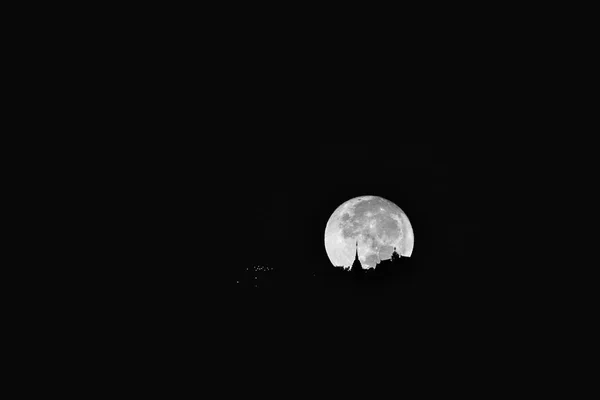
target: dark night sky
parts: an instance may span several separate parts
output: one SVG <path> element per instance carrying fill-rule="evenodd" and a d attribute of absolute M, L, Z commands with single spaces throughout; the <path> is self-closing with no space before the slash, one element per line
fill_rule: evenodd
<path fill-rule="evenodd" d="M 523 62 L 504 63 L 493 45 L 489 57 L 482 57 L 479 46 L 462 54 L 436 52 L 429 46 L 416 46 L 418 53 L 406 53 L 407 41 L 402 41 L 399 50 L 389 48 L 365 57 L 352 41 L 347 57 L 336 57 L 328 44 L 316 58 L 311 46 L 306 57 L 286 43 L 268 51 L 272 60 L 253 50 L 243 57 L 229 46 L 220 46 L 223 56 L 201 58 L 201 65 L 164 58 L 174 71 L 155 74 L 167 78 L 163 88 L 143 80 L 144 90 L 157 93 L 140 102 L 130 125 L 115 123 L 117 139 L 107 146 L 123 154 L 124 165 L 104 156 L 98 164 L 111 170 L 105 191 L 96 189 L 92 197 L 102 197 L 100 222 L 107 227 L 98 252 L 104 256 L 91 281 L 105 283 L 98 298 L 112 303 L 125 322 L 141 315 L 149 327 L 141 332 L 168 332 L 155 342 L 196 343 L 213 350 L 254 348 L 278 338 L 272 352 L 288 358 L 286 348 L 304 353 L 306 343 L 324 351 L 310 362 L 318 365 L 340 338 L 358 337 L 388 345 L 385 350 L 413 348 L 412 342 L 397 341 L 398 333 L 411 332 L 424 338 L 426 348 L 446 337 L 447 348 L 460 349 L 451 339 L 496 330 L 493 305 L 504 305 L 514 293 L 500 283 L 518 279 L 519 268 L 504 252 L 511 245 L 488 239 L 489 227 L 515 232 L 517 227 L 502 213 L 503 199 L 519 201 L 519 192 L 497 178 L 513 161 L 500 147 L 519 148 L 520 142 L 506 139 L 507 132 L 519 135 L 534 132 L 537 123 L 523 124 L 520 117 L 529 113 L 533 103 L 521 89 L 530 85 L 529 73 L 520 78 Z M 324 231 L 331 213 L 346 200 L 365 195 L 380 196 L 398 205 L 409 218 L 414 232 L 413 256 L 378 266 L 373 273 L 345 272 L 331 265 L 324 247 Z M 226 346 L 215 346 L 201 338 L 212 331 Z M 354 359 L 354 346 L 340 346 L 341 352 Z M 221 357 L 229 368 L 241 359 L 236 353 L 233 358 Z M 495 258 L 513 263 L 499 270 Z M 247 357 L 252 370 L 263 360 Z M 481 323 L 481 315 L 488 315 L 489 326 Z M 389 333 L 396 341 L 380 340 Z M 280 49 L 288 49 L 289 55 L 282 58 Z M 189 335 L 193 340 L 181 341 L 181 335 Z M 138 135 L 123 143 L 132 131 Z M 346 384 L 356 378 L 345 374 Z"/>
<path fill-rule="evenodd" d="M 400 75 L 392 74 L 390 80 L 348 84 L 350 76 L 335 73 L 312 80 L 286 79 L 288 86 L 280 86 L 275 78 L 267 88 L 260 79 L 248 80 L 257 87 L 239 89 L 234 78 L 225 80 L 229 86 L 218 88 L 217 95 L 201 113 L 211 117 L 215 125 L 184 138 L 173 153 L 172 174 L 165 174 L 168 188 L 164 192 L 189 204 L 174 211 L 189 214 L 173 217 L 185 226 L 177 231 L 177 246 L 189 255 L 184 263 L 169 262 L 187 268 L 175 282 L 190 282 L 189 292 L 194 293 L 195 282 L 210 282 L 204 275 L 213 270 L 198 265 L 219 265 L 217 272 L 226 274 L 226 284 L 243 298 L 257 289 L 278 294 L 334 293 L 339 290 L 360 293 L 363 288 L 370 293 L 400 291 L 409 288 L 425 296 L 445 297 L 441 293 L 462 292 L 473 287 L 472 283 L 491 276 L 479 265 L 488 263 L 482 226 L 487 223 L 493 178 L 488 173 L 493 145 L 488 137 L 504 130 L 491 104 L 478 101 L 477 92 L 469 92 L 456 81 L 448 81 L 444 87 L 425 70 L 423 79 L 409 79 L 411 91 Z M 412 257 L 398 259 L 397 268 L 372 280 L 367 276 L 357 280 L 353 274 L 339 275 L 329 261 L 324 246 L 324 230 L 331 213 L 345 201 L 361 195 L 381 196 L 393 202 L 403 210 L 410 220 L 415 238 Z M 475 139 L 459 140 L 457 133 L 470 133 Z M 205 126 L 203 119 L 193 122 L 191 132 L 196 132 L 196 123 Z M 370 87 L 376 87 L 381 93 L 371 94 Z M 255 267 L 270 268 L 255 274 Z M 217 219 L 207 228 L 205 220 Z M 183 124 L 177 131 L 187 132 Z M 206 234 L 211 240 L 201 239 Z"/>

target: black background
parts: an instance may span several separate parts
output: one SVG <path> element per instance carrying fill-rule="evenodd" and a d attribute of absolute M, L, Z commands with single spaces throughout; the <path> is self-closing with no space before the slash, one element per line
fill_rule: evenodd
<path fill-rule="evenodd" d="M 535 299 L 528 308 L 517 304 L 516 290 L 523 285 L 524 270 L 513 253 L 511 236 L 528 236 L 506 210 L 509 203 L 522 202 L 522 191 L 504 176 L 527 133 L 539 132 L 539 120 L 551 119 L 538 98 L 553 93 L 553 77 L 539 64 L 528 62 L 540 48 L 539 40 L 507 42 L 505 27 L 491 37 L 469 29 L 457 40 L 444 33 L 428 35 L 426 27 L 388 36 L 394 43 L 346 37 L 343 30 L 331 41 L 319 35 L 309 42 L 301 28 L 295 40 L 268 29 L 261 39 L 223 27 L 204 36 L 182 34 L 175 40 L 165 40 L 165 34 L 128 42 L 115 35 L 121 55 L 105 58 L 96 52 L 90 63 L 101 70 L 88 75 L 84 68 L 81 92 L 94 93 L 95 105 L 73 98 L 85 112 L 69 111 L 77 132 L 99 132 L 86 148 L 75 151 L 82 160 L 65 167 L 82 173 L 79 181 L 67 184 L 77 192 L 72 208 L 81 207 L 81 223 L 96 230 L 93 239 L 73 228 L 86 247 L 74 246 L 75 273 L 47 267 L 47 274 L 63 273 L 65 282 L 80 292 L 76 297 L 65 295 L 65 302 L 77 308 L 76 324 L 86 330 L 78 316 L 89 317 L 100 351 L 115 351 L 151 365 L 182 366 L 195 377 L 204 373 L 198 367 L 212 351 L 217 355 L 209 369 L 236 378 L 254 370 L 261 389 L 273 383 L 260 376 L 287 375 L 282 365 L 297 365 L 304 373 L 329 377 L 337 363 L 344 386 L 352 388 L 357 372 L 390 372 L 393 383 L 415 364 L 401 364 L 410 352 L 425 365 L 451 371 L 468 350 L 474 368 L 524 340 L 521 321 L 533 320 L 541 300 Z M 378 267 L 375 273 L 343 272 L 331 266 L 324 247 L 324 231 L 329 216 L 344 201 L 363 194 L 381 196 L 397 204 L 409 218 L 416 238 L 412 255 Z M 91 183 L 90 193 L 81 191 L 80 182 Z M 81 166 L 93 164 L 92 174 Z"/>
<path fill-rule="evenodd" d="M 206 334 L 207 324 L 231 339 L 239 351 L 250 350 L 249 343 L 267 343 L 286 337 L 313 342 L 325 339 L 319 332 L 339 333 L 341 340 L 349 340 L 344 332 L 354 332 L 357 336 L 401 333 L 408 324 L 426 336 L 443 327 L 479 325 L 509 298 L 501 284 L 513 273 L 496 269 L 498 259 L 507 258 L 488 235 L 493 222 L 502 188 L 495 174 L 497 151 L 487 140 L 453 134 L 461 130 L 475 132 L 472 126 L 488 116 L 462 113 L 457 109 L 423 108 L 419 111 L 406 102 L 394 105 L 388 96 L 373 104 L 340 102 L 319 113 L 319 98 L 304 96 L 292 102 L 266 109 L 259 104 L 245 103 L 246 107 L 233 107 L 216 118 L 217 122 L 206 136 L 190 133 L 170 147 L 166 145 L 158 154 L 170 154 L 159 162 L 148 185 L 152 188 L 142 203 L 152 205 L 142 216 L 144 235 L 139 254 L 147 262 L 132 261 L 122 290 L 135 298 L 136 315 L 144 315 L 191 335 Z M 388 262 L 365 274 L 358 270 L 344 271 L 331 265 L 324 246 L 324 229 L 333 211 L 348 199 L 365 195 L 381 196 L 397 204 L 409 217 L 414 233 L 413 255 Z"/>
<path fill-rule="evenodd" d="M 475 78 L 470 85 L 442 79 L 415 64 L 393 79 L 374 74 L 371 82 L 352 83 L 349 71 L 332 74 L 316 71 L 311 78 L 295 79 L 294 69 L 264 72 L 249 79 L 224 71 L 208 102 L 198 104 L 198 112 L 181 118 L 186 109 L 176 103 L 167 107 L 165 131 L 177 132 L 167 143 L 158 135 L 155 144 L 161 151 L 149 155 L 154 171 L 143 170 L 153 188 L 152 201 L 162 211 L 156 219 L 146 220 L 150 232 L 158 231 L 159 243 L 147 244 L 144 253 L 151 261 L 140 274 L 157 283 L 154 299 L 170 302 L 164 309 L 179 314 L 189 312 L 206 296 L 212 299 L 210 309 L 223 315 L 232 312 L 242 320 L 255 321 L 262 315 L 267 321 L 298 315 L 330 316 L 359 311 L 344 306 L 347 302 L 364 309 L 364 315 L 386 314 L 402 310 L 422 316 L 437 312 L 448 316 L 447 310 L 490 308 L 502 300 L 494 297 L 503 279 L 492 264 L 501 252 L 488 234 L 505 186 L 497 174 L 503 154 L 496 138 L 513 122 L 501 114 L 511 99 L 498 95 L 484 101 L 480 97 L 482 88 Z M 331 213 L 343 202 L 362 195 L 378 195 L 397 204 L 407 214 L 415 233 L 413 256 L 401 258 L 367 273 L 343 272 L 329 263 L 324 244 L 324 230 Z M 183 97 L 185 105 L 189 106 L 190 97 Z"/>
<path fill-rule="evenodd" d="M 351 357 L 379 342 L 393 351 L 405 351 L 418 338 L 441 349 L 453 349 L 450 342 L 468 337 L 477 342 L 478 333 L 491 330 L 514 294 L 504 283 L 519 280 L 518 268 L 497 268 L 498 262 L 510 264 L 505 245 L 489 235 L 496 229 L 515 231 L 504 211 L 506 197 L 518 196 L 501 175 L 512 159 L 502 151 L 504 133 L 526 131 L 518 116 L 526 110 L 519 107 L 507 67 L 479 57 L 477 65 L 453 53 L 465 63 L 457 64 L 437 52 L 438 58 L 376 56 L 340 58 L 325 50 L 319 57 L 304 58 L 291 51 L 288 58 L 272 54 L 274 62 L 254 50 L 247 55 L 212 59 L 210 68 L 181 72 L 188 64 L 181 61 L 166 83 L 143 84 L 149 100 L 127 110 L 139 137 L 117 146 L 129 166 L 114 170 L 120 190 L 113 200 L 125 217 L 107 240 L 127 250 L 127 258 L 116 256 L 101 268 L 121 295 L 112 297 L 123 321 L 136 321 L 172 343 L 195 343 L 204 335 L 213 333 L 214 344 L 225 345 L 233 360 L 252 363 L 257 355 L 279 356 L 279 347 L 299 354 L 312 348 Z M 382 264 L 370 273 L 333 268 L 324 247 L 324 231 L 331 213 L 346 200 L 363 195 L 381 196 L 397 204 L 409 217 L 414 233 L 413 255 Z M 135 121 L 145 121 L 141 130 Z"/>

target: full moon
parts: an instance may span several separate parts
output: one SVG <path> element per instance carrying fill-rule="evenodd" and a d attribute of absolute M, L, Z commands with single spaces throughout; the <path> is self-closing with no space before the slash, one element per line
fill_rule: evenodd
<path fill-rule="evenodd" d="M 330 261 L 335 267 L 351 268 L 357 254 L 363 268 L 373 268 L 383 260 L 389 259 L 395 251 L 399 256 L 410 257 L 414 246 L 414 237 L 411 225 L 406 215 L 398 206 L 386 199 L 375 196 L 361 196 L 345 202 L 336 209 L 328 220 L 325 232 L 325 248 Z"/>

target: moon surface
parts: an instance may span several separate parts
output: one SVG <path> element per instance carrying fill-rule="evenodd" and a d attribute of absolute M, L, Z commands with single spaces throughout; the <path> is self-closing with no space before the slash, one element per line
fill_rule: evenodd
<path fill-rule="evenodd" d="M 414 246 L 414 237 L 412 227 L 405 213 L 398 207 L 388 200 L 375 196 L 362 196 L 347 201 L 338 207 L 329 218 L 325 231 L 325 248 L 330 261 L 335 267 L 351 268 L 357 254 L 363 268 L 373 268 L 382 260 L 389 259 L 394 251 L 400 256 L 410 257 Z M 347 222 L 342 222 L 342 217 L 347 215 L 354 224 L 359 221 L 366 221 L 362 227 L 361 234 L 354 235 L 342 234 L 343 230 L 348 227 Z M 392 218 L 396 223 L 389 224 Z M 393 228 L 385 230 L 384 226 Z"/>

